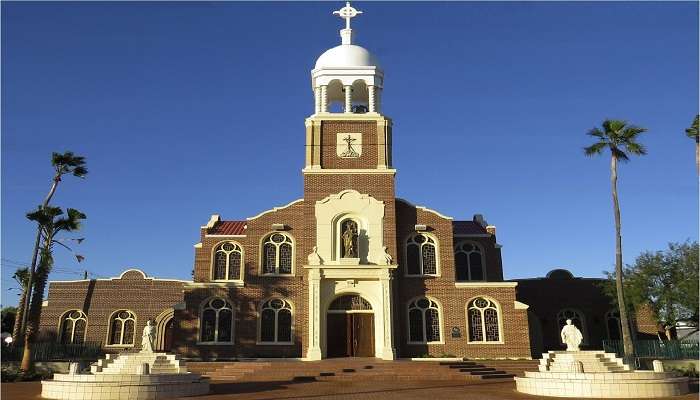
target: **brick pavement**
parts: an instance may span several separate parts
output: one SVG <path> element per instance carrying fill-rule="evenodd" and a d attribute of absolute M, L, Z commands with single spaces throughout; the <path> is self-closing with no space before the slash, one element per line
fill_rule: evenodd
<path fill-rule="evenodd" d="M 481 382 L 464 384 L 460 383 L 427 381 L 394 381 L 384 382 L 340 381 L 338 382 L 212 382 L 212 394 L 196 398 L 204 400 L 240 400 L 307 399 L 371 400 L 378 399 L 424 400 L 428 398 L 444 400 L 458 399 L 465 400 L 518 399 L 522 400 L 535 399 L 540 397 L 520 394 L 515 391 L 515 382 Z M 2 383 L 1 388 L 2 399 L 21 400 L 39 400 L 40 382 L 24 382 L 22 383 Z M 697 385 L 693 385 L 696 393 L 672 398 L 678 400 L 698 399 Z"/>

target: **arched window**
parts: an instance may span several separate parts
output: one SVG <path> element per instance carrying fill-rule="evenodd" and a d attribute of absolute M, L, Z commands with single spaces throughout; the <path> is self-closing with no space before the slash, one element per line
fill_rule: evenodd
<path fill-rule="evenodd" d="M 227 301 L 217 296 L 206 301 L 202 307 L 200 319 L 200 341 L 206 343 L 229 343 L 233 342 L 233 310 L 231 304 Z"/>
<path fill-rule="evenodd" d="M 340 311 L 371 311 L 372 307 L 370 303 L 365 299 L 358 295 L 345 295 L 335 299 L 329 306 L 329 312 Z"/>
<path fill-rule="evenodd" d="M 291 305 L 287 301 L 277 298 L 273 298 L 263 303 L 260 315 L 260 342 L 269 343 L 291 343 L 292 339 L 292 310 Z"/>
<path fill-rule="evenodd" d="M 620 316 L 618 310 L 611 310 L 606 313 L 605 318 L 608 337 L 611 340 L 622 340 L 621 329 L 621 321 Z"/>
<path fill-rule="evenodd" d="M 242 275 L 241 264 L 242 266 L 243 252 L 241 246 L 234 242 L 223 242 L 216 247 L 213 258 L 212 279 L 215 280 L 240 280 Z"/>
<path fill-rule="evenodd" d="M 409 336 L 409 342 L 416 343 L 423 343 L 440 342 L 441 334 L 439 311 L 439 305 L 434 301 L 427 298 L 419 298 L 410 302 L 408 308 Z"/>
<path fill-rule="evenodd" d="M 64 344 L 76 344 L 83 343 L 85 338 L 85 333 L 87 321 L 87 317 L 82 310 L 71 310 L 64 313 L 60 320 L 60 342 Z"/>
<path fill-rule="evenodd" d="M 455 257 L 456 281 L 466 281 L 473 280 L 480 281 L 485 280 L 484 265 L 484 261 L 481 248 L 476 244 L 469 242 L 463 242 L 455 246 Z"/>
<path fill-rule="evenodd" d="M 557 334 L 558 336 L 562 329 L 566 324 L 566 320 L 571 319 L 573 324 L 580 330 L 583 336 L 583 343 L 588 343 L 588 338 L 585 321 L 585 318 L 582 312 L 574 309 L 567 308 L 560 310 L 557 314 L 557 323 L 558 329 Z"/>
<path fill-rule="evenodd" d="M 115 312 L 114 312 L 110 318 L 109 329 L 110 327 L 109 336 L 109 345 L 133 345 L 134 343 L 135 328 L 136 318 L 134 313 L 128 310 L 120 310 Z"/>
<path fill-rule="evenodd" d="M 437 275 L 438 262 L 436 241 L 433 237 L 423 234 L 414 234 L 407 240 L 406 251 L 407 275 Z"/>
<path fill-rule="evenodd" d="M 498 342 L 501 340 L 500 333 L 500 327 L 498 307 L 495 301 L 482 297 L 477 297 L 468 303 L 467 310 L 467 316 L 469 336 L 469 342 Z"/>
<path fill-rule="evenodd" d="M 291 274 L 293 262 L 293 243 L 291 239 L 288 235 L 281 233 L 273 233 L 266 238 L 263 244 L 262 253 L 262 274 Z"/>

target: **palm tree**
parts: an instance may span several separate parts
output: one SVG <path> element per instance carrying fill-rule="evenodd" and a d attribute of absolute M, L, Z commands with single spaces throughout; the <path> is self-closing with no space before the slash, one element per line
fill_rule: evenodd
<path fill-rule="evenodd" d="M 68 151 L 61 154 L 56 152 L 52 153 L 52 164 L 54 168 L 54 174 L 49 191 L 43 202 L 41 207 L 47 207 L 64 175 L 71 174 L 76 177 L 83 178 L 87 175 L 87 169 L 85 166 L 85 158 L 81 156 L 77 156 L 72 152 Z M 37 229 L 37 233 L 33 250 L 26 289 L 28 293 L 21 295 L 26 299 L 31 298 L 35 272 L 41 237 L 41 224 Z M 29 304 L 27 302 L 21 312 L 18 309 L 18 314 L 22 314 L 19 333 L 20 337 L 14 339 L 19 340 L 26 330 Z"/>
<path fill-rule="evenodd" d="M 86 218 L 85 214 L 77 210 L 69 208 L 66 216 L 62 218 L 63 212 L 59 207 L 40 207 L 35 211 L 27 214 L 27 218 L 38 223 L 40 227 L 41 242 L 39 262 L 37 266 L 35 283 L 29 303 L 29 309 L 25 334 L 23 355 L 20 370 L 28 371 L 32 370 L 31 354 L 33 344 L 37 336 L 42 309 L 43 295 L 53 263 L 53 245 L 58 244 L 71 250 L 56 237 L 60 232 L 72 232 L 80 229 L 82 220 Z M 75 255 L 79 262 L 84 257 Z"/>
<path fill-rule="evenodd" d="M 685 130 L 687 136 L 695 141 L 696 145 L 696 149 L 695 153 L 696 157 L 696 167 L 700 175 L 700 139 L 699 135 L 700 115 L 696 115 L 696 116 L 690 127 Z"/>
<path fill-rule="evenodd" d="M 625 357 L 629 362 L 634 356 L 634 348 L 624 295 L 623 283 L 622 258 L 621 221 L 617 187 L 617 172 L 618 162 L 629 162 L 629 155 L 646 155 L 645 147 L 636 141 L 638 136 L 647 130 L 619 120 L 606 120 L 602 122 L 602 128 L 594 127 L 587 133 L 598 141 L 583 149 L 586 156 L 600 155 L 605 149 L 609 149 L 611 154 L 611 181 L 615 223 L 616 239 L 615 274 L 618 305 L 621 323 Z"/>
<path fill-rule="evenodd" d="M 20 298 L 15 316 L 15 320 L 12 333 L 13 343 L 17 343 L 18 339 L 20 335 L 20 326 L 25 305 L 27 293 L 28 293 L 27 289 L 28 277 L 29 273 L 27 268 L 18 268 L 13 275 L 13 279 L 17 282 L 20 287 L 21 293 Z"/>

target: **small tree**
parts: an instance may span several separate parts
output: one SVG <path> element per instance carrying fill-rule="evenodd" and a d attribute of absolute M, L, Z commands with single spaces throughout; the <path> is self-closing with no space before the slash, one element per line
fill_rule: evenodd
<path fill-rule="evenodd" d="M 24 307 L 28 293 L 27 289 L 29 273 L 28 268 L 18 268 L 13 275 L 13 279 L 17 282 L 21 290 L 20 297 L 16 312 L 12 333 L 13 343 L 17 343 L 18 338 L 21 336 L 20 332 L 22 319 L 24 314 Z"/>
<path fill-rule="evenodd" d="M 602 129 L 595 127 L 589 131 L 588 135 L 596 139 L 595 143 L 583 149 L 586 156 L 594 156 L 603 153 L 606 149 L 610 150 L 611 158 L 611 180 L 615 227 L 615 241 L 616 245 L 615 268 L 616 287 L 622 331 L 625 359 L 630 360 L 634 355 L 634 349 L 629 320 L 626 307 L 623 284 L 622 247 L 621 220 L 617 186 L 617 176 L 618 162 L 624 162 L 629 161 L 629 155 L 646 155 L 646 150 L 640 143 L 636 142 L 638 136 L 647 130 L 619 120 L 605 120 L 602 124 Z"/>
<path fill-rule="evenodd" d="M 40 227 L 41 239 L 40 255 L 37 267 L 35 284 L 32 293 L 27 321 L 26 332 L 24 336 L 24 350 L 20 369 L 24 371 L 32 371 L 31 353 L 38 331 L 42 308 L 43 296 L 51 269 L 53 265 L 53 245 L 58 244 L 73 251 L 58 239 L 57 235 L 63 232 L 72 232 L 80 229 L 81 223 L 87 216 L 77 210 L 68 208 L 66 217 L 61 217 L 64 213 L 59 207 L 39 207 L 37 211 L 27 214 L 27 218 L 38 223 Z M 76 255 L 77 260 L 81 261 L 84 257 Z"/>
<path fill-rule="evenodd" d="M 70 174 L 76 177 L 83 178 L 87 175 L 87 169 L 85 166 L 85 158 L 81 156 L 77 156 L 72 152 L 69 151 L 62 154 L 58 153 L 52 153 L 52 164 L 54 168 L 54 174 L 49 191 L 42 204 L 41 207 L 47 207 L 55 193 L 63 175 Z M 21 340 L 21 335 L 25 335 L 29 305 L 26 300 L 32 297 L 31 293 L 33 286 L 37 260 L 40 244 L 42 228 L 40 224 L 37 228 L 37 232 L 33 249 L 26 288 L 28 292 L 21 297 L 26 301 L 17 305 L 22 311 L 21 322 L 17 336 L 12 338 L 16 341 Z"/>
<path fill-rule="evenodd" d="M 690 127 L 685 130 L 687 136 L 695 141 L 695 145 L 696 167 L 700 175 L 700 138 L 699 136 L 700 114 L 695 117 Z"/>
<path fill-rule="evenodd" d="M 634 264 L 626 266 L 624 270 L 625 279 L 624 283 L 628 310 L 634 310 L 646 306 L 650 306 L 656 317 L 667 325 L 674 325 L 677 321 L 688 320 L 698 323 L 699 280 L 698 259 L 698 242 L 691 242 L 687 241 L 683 243 L 669 243 L 668 249 L 661 251 L 645 251 L 637 257 Z M 614 272 L 605 272 L 609 279 L 604 285 L 604 291 L 613 297 L 615 293 Z"/>
<path fill-rule="evenodd" d="M 0 329 L 3 333 L 6 332 L 12 332 L 15 321 L 15 317 L 17 312 L 17 308 L 12 306 L 7 307 L 3 307 L 0 313 L 0 319 L 1 329 Z"/>

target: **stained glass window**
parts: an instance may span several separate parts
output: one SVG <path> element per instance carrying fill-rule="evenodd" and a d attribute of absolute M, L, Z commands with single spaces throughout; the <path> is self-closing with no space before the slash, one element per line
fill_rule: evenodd
<path fill-rule="evenodd" d="M 406 253 L 407 275 L 437 275 L 438 259 L 437 249 L 435 240 L 430 236 L 422 234 L 416 234 L 408 238 L 406 246 Z"/>
<path fill-rule="evenodd" d="M 135 316 L 133 312 L 126 310 L 119 310 L 112 314 L 111 320 L 109 326 L 110 326 L 109 345 L 129 345 L 134 343 L 135 323 Z"/>
<path fill-rule="evenodd" d="M 344 310 L 348 311 L 355 310 L 372 310 L 371 304 L 365 299 L 358 295 L 346 295 L 337 298 L 333 301 L 329 307 L 329 310 Z"/>
<path fill-rule="evenodd" d="M 215 297 L 206 301 L 202 308 L 200 320 L 200 338 L 201 342 L 218 343 L 229 343 L 233 341 L 233 310 L 231 304 L 222 298 Z"/>
<path fill-rule="evenodd" d="M 293 262 L 293 246 L 292 240 L 287 234 L 279 233 L 273 233 L 264 240 L 262 254 L 262 274 L 291 274 Z"/>
<path fill-rule="evenodd" d="M 470 302 L 467 307 L 469 342 L 500 342 L 500 326 L 498 308 L 497 304 L 493 301 L 487 298 L 481 297 L 477 297 Z"/>
<path fill-rule="evenodd" d="M 81 310 L 72 310 L 63 314 L 61 318 L 60 325 L 61 326 L 60 333 L 61 334 L 60 339 L 61 343 L 67 344 L 74 343 L 83 343 L 85 336 L 85 332 L 87 317 Z"/>
<path fill-rule="evenodd" d="M 620 318 L 619 311 L 615 310 L 611 310 L 606 313 L 605 318 L 608 335 L 609 340 L 619 340 L 622 338 L 621 331 L 621 322 Z"/>
<path fill-rule="evenodd" d="M 412 342 L 422 343 L 439 342 L 441 337 L 441 333 L 439 311 L 439 307 L 436 302 L 428 298 L 419 298 L 409 303 L 408 311 L 409 321 L 409 341 Z"/>
<path fill-rule="evenodd" d="M 241 246 L 233 242 L 225 242 L 218 245 L 215 249 L 212 276 L 212 280 L 238 280 L 242 279 L 242 250 Z"/>
<path fill-rule="evenodd" d="M 260 318 L 260 342 L 281 343 L 291 342 L 291 327 L 292 323 L 291 312 L 291 306 L 287 301 L 277 298 L 273 298 L 262 304 Z"/>
<path fill-rule="evenodd" d="M 455 257 L 456 281 L 478 280 L 485 280 L 483 256 L 481 248 L 475 244 L 470 242 L 463 242 L 455 245 Z"/>

